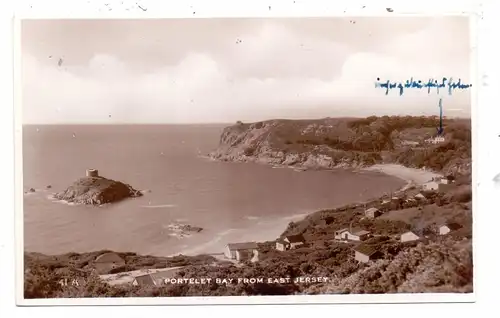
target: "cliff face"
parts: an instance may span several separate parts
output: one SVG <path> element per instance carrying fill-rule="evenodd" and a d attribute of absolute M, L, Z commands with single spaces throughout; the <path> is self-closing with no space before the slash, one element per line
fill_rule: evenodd
<path fill-rule="evenodd" d="M 212 158 L 225 161 L 254 162 L 276 165 L 283 165 L 300 167 L 312 169 L 326 169 L 338 167 L 356 167 L 376 163 L 379 156 L 372 154 L 364 155 L 351 155 L 342 150 L 332 148 L 325 144 L 307 144 L 308 138 L 312 136 L 320 137 L 328 135 L 329 127 L 320 121 L 300 121 L 273 120 L 249 124 L 238 124 L 224 129 L 220 141 L 220 147 L 211 154 Z"/>
<path fill-rule="evenodd" d="M 113 180 L 101 177 L 85 177 L 76 181 L 64 191 L 55 194 L 54 198 L 77 204 L 93 205 L 97 205 L 116 202 L 120 201 L 126 198 L 142 196 L 141 192 L 132 188 L 131 186 L 118 181 Z"/>
<path fill-rule="evenodd" d="M 314 120 L 272 120 L 254 123 L 238 123 L 224 129 L 220 139 L 219 148 L 210 154 L 212 158 L 225 161 L 252 162 L 308 168 L 326 169 L 339 167 L 348 168 L 357 168 L 378 163 L 398 163 L 409 167 L 420 168 L 424 167 L 445 173 L 460 174 L 470 173 L 471 147 L 470 121 L 462 120 L 445 120 L 445 142 L 437 144 L 429 144 L 424 141 L 435 135 L 438 121 L 435 117 L 404 117 L 390 116 L 378 117 L 373 116 L 366 118 L 329 118 Z"/>

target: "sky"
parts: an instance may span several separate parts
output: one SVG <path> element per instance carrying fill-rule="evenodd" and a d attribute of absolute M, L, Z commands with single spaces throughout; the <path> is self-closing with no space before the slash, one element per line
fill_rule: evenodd
<path fill-rule="evenodd" d="M 249 122 L 277 118 L 310 118 L 383 115 L 439 115 L 439 98 L 443 99 L 443 116 L 470 117 L 470 90 L 456 91 L 451 95 L 420 90 L 407 90 L 402 97 L 395 90 L 386 95 L 384 90 L 374 87 L 375 79 L 405 81 L 412 77 L 426 82 L 430 78 L 461 78 L 463 82 L 471 83 L 471 43 L 469 37 L 469 20 L 464 17 L 358 17 L 243 19 L 190 19 L 96 20 L 23 20 L 21 26 L 21 99 L 24 124 L 42 124 L 203 123 Z"/>

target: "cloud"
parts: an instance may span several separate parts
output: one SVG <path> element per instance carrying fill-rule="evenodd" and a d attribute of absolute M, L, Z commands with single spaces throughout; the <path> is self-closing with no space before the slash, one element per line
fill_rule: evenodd
<path fill-rule="evenodd" d="M 355 52 L 348 46 L 323 39 L 302 38 L 285 28 L 275 24 L 267 24 L 254 33 L 245 35 L 241 43 L 235 43 L 221 51 L 192 51 L 176 64 L 159 66 L 152 71 L 144 71 L 131 66 L 114 55 L 97 53 L 84 65 L 47 65 L 25 51 L 23 55 L 23 118 L 25 123 L 129 123 L 168 122 L 166 123 L 252 121 L 275 117 L 316 117 L 340 115 L 362 116 L 385 113 L 435 114 L 437 110 L 437 96 L 430 98 L 425 92 L 409 92 L 405 97 L 385 96 L 383 92 L 374 88 L 375 77 L 403 80 L 413 76 L 425 79 L 431 76 L 466 76 L 468 61 L 458 57 L 461 46 L 447 40 L 432 41 L 433 54 L 428 53 L 430 28 L 413 34 L 400 36 L 370 52 Z M 463 96 L 446 96 L 445 107 L 459 109 L 469 101 Z M 449 57 L 455 51 L 455 58 Z"/>

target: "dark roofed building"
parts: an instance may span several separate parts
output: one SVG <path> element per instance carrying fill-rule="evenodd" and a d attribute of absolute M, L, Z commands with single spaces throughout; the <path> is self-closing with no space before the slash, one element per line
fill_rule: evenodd
<path fill-rule="evenodd" d="M 355 254 L 355 258 L 357 261 L 364 262 L 368 262 L 373 259 L 377 258 L 380 254 L 380 252 L 375 248 L 371 246 L 363 244 L 361 244 L 354 248 Z"/>
<path fill-rule="evenodd" d="M 145 274 L 147 275 L 136 276 L 132 284 L 135 286 L 154 286 L 155 284 L 155 282 L 150 274 Z"/>
<path fill-rule="evenodd" d="M 296 234 L 294 235 L 289 235 L 285 237 L 285 241 L 287 241 L 292 244 L 295 243 L 304 243 L 305 241 L 304 236 L 301 234 Z"/>
<path fill-rule="evenodd" d="M 178 272 L 178 268 L 174 268 L 170 269 L 162 270 L 156 272 L 150 273 L 144 275 L 138 276 L 134 279 L 133 284 L 135 286 L 143 286 L 148 285 L 153 286 L 151 285 L 158 286 L 165 285 L 165 279 L 174 277 L 177 272 Z"/>

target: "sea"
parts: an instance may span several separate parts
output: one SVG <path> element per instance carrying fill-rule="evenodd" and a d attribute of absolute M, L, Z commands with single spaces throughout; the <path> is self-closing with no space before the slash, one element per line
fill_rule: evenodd
<path fill-rule="evenodd" d="M 227 243 L 274 240 L 285 230 L 289 222 L 301 220 L 309 213 L 371 198 L 399 189 L 406 184 L 403 180 L 376 172 L 357 173 L 345 170 L 323 171 L 304 171 L 253 163 L 220 162 L 209 159 L 206 155 L 218 147 L 223 125 L 31 125 L 23 127 L 23 184 L 18 186 L 23 192 L 23 240 L 25 251 L 55 254 L 109 250 L 159 256 L 194 255 L 205 253 L 222 253 Z M 86 169 L 97 169 L 102 176 L 129 184 L 136 189 L 144 191 L 144 196 L 101 206 L 79 206 L 52 199 L 52 193 L 64 190 L 80 177 L 85 176 Z M 201 232 L 182 233 L 178 228 L 182 223 L 204 228 Z"/>

